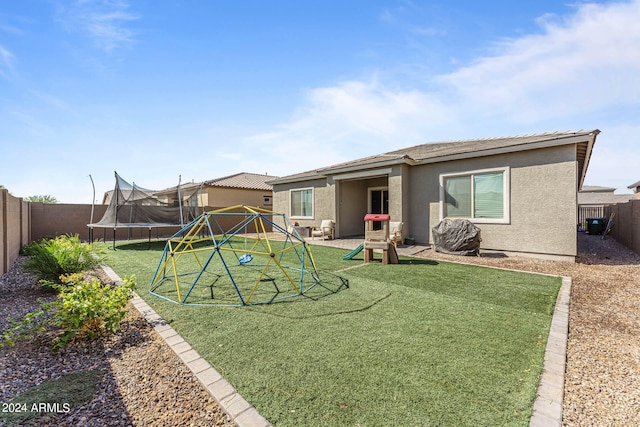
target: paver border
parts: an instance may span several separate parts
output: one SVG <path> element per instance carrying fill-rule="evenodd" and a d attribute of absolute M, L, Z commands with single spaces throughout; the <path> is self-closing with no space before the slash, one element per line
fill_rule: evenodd
<path fill-rule="evenodd" d="M 538 388 L 537 397 L 534 403 L 532 416 L 530 420 L 530 427 L 539 427 L 562 426 L 564 389 L 568 338 L 570 296 L 572 284 L 572 278 L 562 276 L 562 285 L 557 298 L 546 348 L 542 375 Z"/>
<path fill-rule="evenodd" d="M 158 314 L 138 295 L 134 291 L 134 296 L 131 302 L 132 304 L 165 342 L 186 365 L 206 390 L 229 416 L 238 427 L 271 427 L 270 423 L 249 403 L 239 394 L 231 384 L 204 359 Z M 121 284 L 121 279 L 110 266 L 103 265 L 101 269 L 117 284 Z"/>

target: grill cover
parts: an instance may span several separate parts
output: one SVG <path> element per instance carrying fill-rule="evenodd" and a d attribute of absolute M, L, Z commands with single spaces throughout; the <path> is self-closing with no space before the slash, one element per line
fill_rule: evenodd
<path fill-rule="evenodd" d="M 478 256 L 481 239 L 481 230 L 467 219 L 453 219 L 445 218 L 436 226 L 432 228 L 435 251 L 443 253 L 457 255 L 472 256 Z"/>

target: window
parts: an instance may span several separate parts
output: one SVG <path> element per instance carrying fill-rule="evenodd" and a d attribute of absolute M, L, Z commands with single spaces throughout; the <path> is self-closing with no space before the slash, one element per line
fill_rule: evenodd
<path fill-rule="evenodd" d="M 466 218 L 475 222 L 498 223 L 509 223 L 509 168 L 504 168 L 495 170 L 486 170 L 457 174 L 440 175 L 441 191 L 441 217 Z"/>
<path fill-rule="evenodd" d="M 313 188 L 305 188 L 307 189 L 291 190 L 290 193 L 290 210 L 292 218 L 313 218 L 313 203 L 314 199 Z"/>
<path fill-rule="evenodd" d="M 265 196 L 267 195 L 263 196 L 264 202 L 263 204 L 269 206 L 273 205 L 272 204 L 272 197 L 270 196 Z"/>

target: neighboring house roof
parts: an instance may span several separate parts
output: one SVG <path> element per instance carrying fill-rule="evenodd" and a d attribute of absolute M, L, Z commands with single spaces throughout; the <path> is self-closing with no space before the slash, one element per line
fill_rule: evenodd
<path fill-rule="evenodd" d="M 192 182 L 180 185 L 181 191 L 194 191 L 198 188 L 205 187 L 215 187 L 232 188 L 256 190 L 272 191 L 272 186 L 266 182 L 279 178 L 278 177 L 260 174 L 246 173 L 243 172 L 202 182 Z M 157 192 L 154 194 L 168 194 L 176 191 L 176 187 L 171 187 Z"/>
<path fill-rule="evenodd" d="M 640 181 L 636 182 L 628 186 L 627 188 L 632 189 L 635 191 L 640 187 Z"/>
<path fill-rule="evenodd" d="M 204 186 L 234 188 L 258 190 L 272 191 L 272 185 L 266 182 L 279 178 L 278 177 L 261 174 L 246 173 L 240 173 L 206 181 L 202 185 Z"/>
<path fill-rule="evenodd" d="M 597 186 L 583 186 L 581 190 L 578 193 L 578 205 L 603 205 L 610 204 L 625 203 L 634 198 L 633 194 L 620 194 L 618 195 L 614 194 L 616 188 Z"/>
<path fill-rule="evenodd" d="M 582 187 L 581 193 L 611 193 L 613 194 L 615 192 L 616 188 L 597 186 L 586 186 L 586 185 Z"/>
<path fill-rule="evenodd" d="M 595 138 L 601 132 L 597 130 L 592 130 L 572 132 L 559 132 L 531 135 L 434 143 L 428 143 L 401 149 L 342 163 L 273 180 L 269 184 L 280 184 L 315 179 L 329 175 L 400 164 L 416 165 L 471 158 L 571 144 L 578 144 L 579 189 L 581 188 L 586 172 Z"/>

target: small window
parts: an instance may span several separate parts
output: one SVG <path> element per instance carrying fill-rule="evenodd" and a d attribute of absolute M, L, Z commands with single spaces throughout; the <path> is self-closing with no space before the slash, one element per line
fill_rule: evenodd
<path fill-rule="evenodd" d="M 272 205 L 272 196 L 264 196 L 264 205 L 268 206 Z"/>
<path fill-rule="evenodd" d="M 471 219 L 475 222 L 489 222 L 505 223 L 509 221 L 509 210 L 508 206 L 509 196 L 509 170 L 505 168 L 497 170 L 487 170 L 458 174 L 441 175 L 440 179 L 441 183 L 441 211 L 442 217 Z"/>
<path fill-rule="evenodd" d="M 305 188 L 307 189 L 291 190 L 290 193 L 290 210 L 292 218 L 313 218 L 313 203 L 314 199 L 313 188 Z"/>

